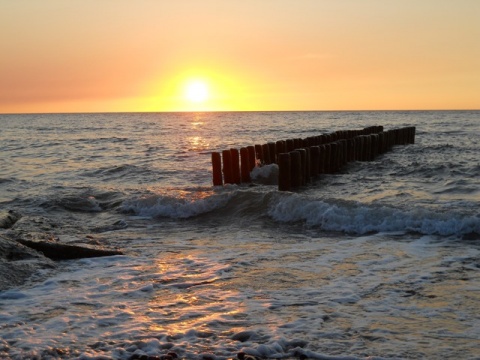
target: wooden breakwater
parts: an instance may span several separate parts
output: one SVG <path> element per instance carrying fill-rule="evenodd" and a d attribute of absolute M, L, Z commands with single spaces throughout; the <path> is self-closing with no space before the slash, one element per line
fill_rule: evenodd
<path fill-rule="evenodd" d="M 394 145 L 414 144 L 415 140 L 415 127 L 406 127 L 384 131 L 383 126 L 372 126 L 359 130 L 344 130 L 308 137 L 303 139 L 297 138 L 259 144 L 243 147 L 239 150 L 234 148 L 212 153 L 212 162 L 213 184 L 217 186 L 225 184 L 238 184 L 251 182 L 250 174 L 255 166 L 277 164 L 279 168 L 278 188 L 282 191 L 287 191 L 305 185 L 320 174 L 334 174 L 350 161 L 372 161 L 379 155 L 391 150 Z"/>

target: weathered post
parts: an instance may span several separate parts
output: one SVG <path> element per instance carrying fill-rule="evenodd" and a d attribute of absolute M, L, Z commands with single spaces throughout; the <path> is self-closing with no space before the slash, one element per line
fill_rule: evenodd
<path fill-rule="evenodd" d="M 379 137 L 377 133 L 370 135 L 371 139 L 371 160 L 374 160 L 378 155 L 379 141 Z"/>
<path fill-rule="evenodd" d="M 320 150 L 319 146 L 313 146 L 311 147 L 310 148 L 310 157 L 311 161 L 310 164 L 310 168 L 311 176 L 314 177 L 318 176 L 319 172 L 319 164 Z"/>
<path fill-rule="evenodd" d="M 411 144 L 414 144 L 415 142 L 415 137 L 416 127 L 412 126 L 411 128 L 410 126 L 410 136 L 409 141 L 410 139 L 409 143 Z"/>
<path fill-rule="evenodd" d="M 367 135 L 365 138 L 366 142 L 365 140 L 366 161 L 370 161 L 374 160 L 372 158 L 372 136 L 374 135 Z"/>
<path fill-rule="evenodd" d="M 319 174 L 324 174 L 325 172 L 325 157 L 326 149 L 325 145 L 319 145 L 319 166 L 318 164 L 319 170 Z"/>
<path fill-rule="evenodd" d="M 279 174 L 278 187 L 279 191 L 291 191 L 291 157 L 290 153 L 281 153 L 278 156 Z"/>
<path fill-rule="evenodd" d="M 264 160 L 263 149 L 262 145 L 257 144 L 254 146 L 256 155 L 256 159 L 258 159 L 260 164 L 264 164 Z"/>
<path fill-rule="evenodd" d="M 219 152 L 212 152 L 211 156 L 212 158 L 212 165 L 213 181 L 213 185 L 215 186 L 219 186 L 223 185 L 222 171 L 221 168 L 221 156 Z"/>
<path fill-rule="evenodd" d="M 232 174 L 232 179 L 234 184 L 240 184 L 241 182 L 240 172 L 239 153 L 238 149 L 231 148 L 233 149 L 230 150 L 231 154 Z"/>
<path fill-rule="evenodd" d="M 247 148 L 243 147 L 240 149 L 241 167 L 241 182 L 244 183 L 248 183 L 251 181 L 250 176 L 250 170 L 251 172 L 249 161 L 249 152 Z"/>
<path fill-rule="evenodd" d="M 268 144 L 270 159 L 270 163 L 277 163 L 276 156 L 276 144 L 273 142 L 269 142 Z"/>
<path fill-rule="evenodd" d="M 251 145 L 247 147 L 248 152 L 249 166 L 249 171 L 251 172 L 256 165 L 255 148 L 255 147 Z"/>
<path fill-rule="evenodd" d="M 338 170 L 338 146 L 337 142 L 333 142 L 331 143 L 330 144 L 330 172 L 328 172 L 332 174 L 337 172 Z"/>
<path fill-rule="evenodd" d="M 330 158 L 331 160 L 331 144 L 329 143 L 327 143 L 323 145 L 325 149 L 325 153 L 323 158 L 324 160 L 324 173 L 329 174 L 331 173 L 331 163 Z"/>
<path fill-rule="evenodd" d="M 293 139 L 294 143 L 294 149 L 298 149 L 302 147 L 303 143 L 302 139 L 298 138 L 294 138 L 296 139 Z"/>
<path fill-rule="evenodd" d="M 287 152 L 285 147 L 286 147 L 285 141 L 281 140 L 277 140 L 275 145 L 276 149 L 276 154 L 277 158 L 278 158 L 279 154 Z M 278 159 L 276 160 L 278 161 Z"/>
<path fill-rule="evenodd" d="M 379 151 L 378 149 L 379 154 L 383 154 L 385 151 L 385 133 L 383 132 L 381 132 L 378 134 L 379 138 Z"/>
<path fill-rule="evenodd" d="M 224 183 L 227 184 L 233 184 L 232 165 L 232 159 L 230 150 L 224 150 L 222 151 L 223 165 L 223 171 Z"/>
<path fill-rule="evenodd" d="M 347 161 L 350 162 L 354 161 L 355 159 L 355 139 L 353 138 L 349 138 L 347 141 Z"/>
<path fill-rule="evenodd" d="M 300 149 L 296 149 L 296 151 L 298 151 L 300 155 L 301 160 L 300 165 L 301 163 L 301 186 L 306 185 L 307 181 L 306 176 L 307 178 L 307 166 L 306 168 L 307 160 L 307 154 L 306 149 L 302 148 Z"/>
<path fill-rule="evenodd" d="M 264 164 L 271 164 L 271 160 L 269 148 L 268 144 L 263 144 L 262 147 L 263 155 L 264 159 Z"/>
<path fill-rule="evenodd" d="M 294 150 L 295 146 L 294 145 L 294 140 L 292 139 L 288 139 L 285 141 L 286 145 L 286 152 L 290 152 Z"/>
<path fill-rule="evenodd" d="M 302 176 L 301 157 L 300 152 L 295 150 L 295 151 L 290 152 L 291 168 L 291 187 L 293 188 L 297 188 L 301 186 L 302 184 Z"/>
<path fill-rule="evenodd" d="M 341 166 L 343 166 L 347 164 L 348 162 L 348 144 L 346 138 L 348 133 L 344 132 L 344 137 L 341 141 L 340 139 L 341 150 Z"/>

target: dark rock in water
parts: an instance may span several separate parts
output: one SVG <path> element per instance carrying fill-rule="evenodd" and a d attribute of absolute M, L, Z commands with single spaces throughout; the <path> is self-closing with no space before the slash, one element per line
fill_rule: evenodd
<path fill-rule="evenodd" d="M 0 236 L 0 291 L 13 287 L 21 285 L 36 272 L 40 269 L 51 269 L 55 268 L 55 263 L 36 251 L 3 236 Z"/>
<path fill-rule="evenodd" d="M 20 243 L 30 248 L 43 253 L 47 257 L 53 260 L 67 260 L 83 258 L 101 257 L 106 256 L 123 255 L 122 251 L 101 249 L 72 245 L 68 245 L 54 242 L 40 241 L 34 241 L 22 239 L 15 239 Z"/>
<path fill-rule="evenodd" d="M 18 213 L 12 210 L 8 210 L 10 211 L 1 211 L 0 214 L 0 228 L 7 229 L 11 228 L 22 216 Z"/>
<path fill-rule="evenodd" d="M 58 233 L 62 231 L 61 225 L 51 219 L 43 217 L 22 216 L 14 211 L 0 211 L 0 229 L 7 229 L 0 233 L 0 291 L 13 287 L 21 285 L 34 274 L 41 269 L 51 269 L 57 267 L 52 260 L 64 260 L 118 255 L 122 255 L 122 251 L 110 250 L 84 244 L 67 244 L 59 242 Z M 69 229 L 66 236 L 61 234 L 62 238 L 72 238 L 78 243 L 78 237 Z M 96 239 L 87 239 L 91 243 Z M 46 276 L 45 272 L 40 276 Z"/>

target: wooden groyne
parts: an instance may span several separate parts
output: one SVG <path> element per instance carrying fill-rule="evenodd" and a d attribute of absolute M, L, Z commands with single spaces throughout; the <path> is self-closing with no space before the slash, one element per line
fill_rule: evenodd
<path fill-rule="evenodd" d="M 218 186 L 225 184 L 238 184 L 251 182 L 250 174 L 255 166 L 274 164 L 279 165 L 279 172 L 278 187 L 280 191 L 288 191 L 307 184 L 314 178 L 321 174 L 334 174 L 349 162 L 356 161 L 372 161 L 379 155 L 391 150 L 394 145 L 414 144 L 415 140 L 415 127 L 406 127 L 384 131 L 383 126 L 372 126 L 359 130 L 344 130 L 303 138 L 287 139 L 244 147 L 240 149 L 230 149 L 212 153 L 213 185 Z"/>

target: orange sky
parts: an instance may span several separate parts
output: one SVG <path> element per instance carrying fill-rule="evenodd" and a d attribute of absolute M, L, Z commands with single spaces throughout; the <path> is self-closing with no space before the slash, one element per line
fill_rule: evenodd
<path fill-rule="evenodd" d="M 395 109 L 480 109 L 480 1 L 475 0 L 147 0 L 0 0 L 0 113 L 228 110 L 340 110 Z M 203 82 L 208 89 L 208 98 L 200 102 L 189 100 L 185 94 L 187 84 L 195 80 Z"/>

